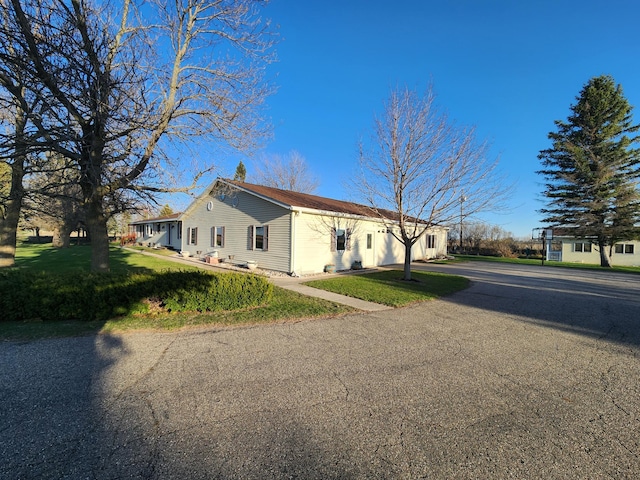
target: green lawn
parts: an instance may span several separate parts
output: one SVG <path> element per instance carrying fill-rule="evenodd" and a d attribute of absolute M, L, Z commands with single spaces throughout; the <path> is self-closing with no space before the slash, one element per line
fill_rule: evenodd
<path fill-rule="evenodd" d="M 512 258 L 470 255 L 456 255 L 454 260 L 441 261 L 437 263 L 445 263 L 471 261 L 479 261 L 503 263 L 523 264 L 528 265 L 542 265 L 541 259 Z M 627 273 L 640 274 L 640 267 L 613 266 L 609 269 L 602 268 L 601 265 L 564 262 L 545 261 L 543 266 L 554 267 L 560 267 L 581 269 L 607 271 Z"/>
<path fill-rule="evenodd" d="M 412 272 L 412 281 L 402 281 L 403 272 L 398 270 L 386 270 L 368 274 L 348 275 L 326 279 L 307 282 L 305 284 L 310 286 L 376 303 L 397 307 L 405 306 L 413 303 L 432 299 L 458 291 L 467 287 L 469 280 L 463 277 L 429 272 Z"/>
<path fill-rule="evenodd" d="M 25 244 L 18 245 L 16 253 L 16 267 L 33 270 L 61 272 L 66 271 L 89 271 L 91 247 L 87 245 L 72 246 L 65 249 L 57 249 L 48 244 Z M 197 270 L 198 267 L 181 264 L 153 256 L 144 255 L 128 249 L 124 249 L 113 245 L 110 249 L 110 257 L 111 271 L 117 273 L 135 270 L 160 270 L 164 269 L 175 270 Z M 141 251 L 152 250 L 140 248 Z"/>
<path fill-rule="evenodd" d="M 0 322 L 0 339 L 31 339 L 108 332 L 129 331 L 138 329 L 155 330 L 170 330 L 198 326 L 221 326 L 266 323 L 274 323 L 304 318 L 315 318 L 339 315 L 355 311 L 353 308 L 320 299 L 308 297 L 275 286 L 272 300 L 268 305 L 240 310 L 205 313 L 165 313 L 130 315 L 104 321 L 86 322 L 77 321 L 55 322 L 40 321 L 20 322 Z M 73 246 L 67 249 L 55 249 L 50 245 L 39 245 L 23 244 L 18 247 L 16 258 L 16 268 L 53 272 L 76 271 L 80 274 L 89 271 L 90 255 L 90 246 Z M 167 260 L 115 247 L 111 249 L 111 269 L 115 272 L 151 270 L 197 270 L 197 267 L 180 264 Z"/>

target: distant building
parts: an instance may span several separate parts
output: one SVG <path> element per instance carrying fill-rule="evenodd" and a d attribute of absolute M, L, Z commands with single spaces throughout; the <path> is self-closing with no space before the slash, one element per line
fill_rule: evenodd
<path fill-rule="evenodd" d="M 553 238 L 547 253 L 548 260 L 575 263 L 593 264 L 600 265 L 600 254 L 596 239 L 584 238 L 579 238 L 572 235 L 569 229 L 553 229 Z M 611 265 L 618 266 L 640 266 L 640 241 L 636 240 L 617 242 L 612 248 L 607 247 L 610 257 Z"/>

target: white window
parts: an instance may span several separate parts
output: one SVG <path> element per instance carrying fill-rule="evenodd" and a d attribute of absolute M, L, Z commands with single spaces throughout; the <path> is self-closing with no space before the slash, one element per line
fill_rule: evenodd
<path fill-rule="evenodd" d="M 220 248 L 224 247 L 225 227 L 223 226 L 219 226 L 217 227 L 212 227 L 211 232 L 211 246 L 213 247 Z"/>
<path fill-rule="evenodd" d="M 592 250 L 592 244 L 588 242 L 579 242 L 573 244 L 573 251 L 576 252 L 590 253 Z"/>
<path fill-rule="evenodd" d="M 617 244 L 614 247 L 616 255 L 617 254 L 634 254 L 634 244 Z"/>
<path fill-rule="evenodd" d="M 250 226 L 249 229 L 249 246 L 248 244 L 250 250 L 258 250 L 267 251 L 269 243 L 269 225 L 262 225 L 260 226 Z"/>
<path fill-rule="evenodd" d="M 197 245 L 198 228 L 196 227 L 191 227 L 187 229 L 187 244 L 190 245 Z"/>
<path fill-rule="evenodd" d="M 337 229 L 336 232 L 336 249 L 339 251 L 343 251 L 345 250 L 346 242 L 346 230 L 342 229 Z"/>
<path fill-rule="evenodd" d="M 352 230 L 347 228 L 348 229 L 342 229 L 332 228 L 331 233 L 331 251 L 340 251 L 351 250 L 351 242 Z"/>

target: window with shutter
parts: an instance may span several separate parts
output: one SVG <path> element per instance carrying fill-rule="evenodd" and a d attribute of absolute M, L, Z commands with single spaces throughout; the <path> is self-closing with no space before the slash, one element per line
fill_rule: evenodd
<path fill-rule="evenodd" d="M 346 232 L 344 229 L 337 229 L 336 232 L 336 250 L 339 251 L 345 251 L 346 247 L 346 241 L 347 237 Z"/>
<path fill-rule="evenodd" d="M 217 248 L 223 248 L 224 246 L 225 226 L 219 226 L 217 227 L 211 227 L 211 246 Z"/>
<path fill-rule="evenodd" d="M 269 226 L 267 225 L 265 225 L 263 235 L 264 235 L 263 240 L 263 251 L 268 251 L 269 237 Z"/>

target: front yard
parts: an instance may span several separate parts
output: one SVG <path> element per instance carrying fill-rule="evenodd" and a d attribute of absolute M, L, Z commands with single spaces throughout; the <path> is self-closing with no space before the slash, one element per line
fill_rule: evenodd
<path fill-rule="evenodd" d="M 128 331 L 139 329 L 170 330 L 191 327 L 240 325 L 281 322 L 304 318 L 317 318 L 340 315 L 354 311 L 354 309 L 337 303 L 309 297 L 274 286 L 272 296 L 268 304 L 238 310 L 207 312 L 179 312 L 175 313 L 157 312 L 130 314 L 102 320 L 82 321 L 78 320 L 60 321 L 49 321 L 42 319 L 27 321 L 5 321 L 0 315 L 0 339 L 29 339 L 109 332 Z M 18 248 L 16 259 L 16 268 L 24 271 L 47 272 L 51 275 L 74 273 L 87 276 L 90 256 L 90 246 L 73 246 L 67 249 L 55 249 L 50 245 L 21 244 Z M 164 259 L 122 249 L 115 246 L 111 249 L 111 269 L 113 273 L 181 271 L 189 270 L 199 271 L 198 267 L 180 264 Z"/>
<path fill-rule="evenodd" d="M 233 310 L 172 312 L 153 309 L 124 314 L 100 320 L 64 320 L 52 321 L 45 318 L 22 321 L 10 321 L 0 318 L 0 339 L 28 339 L 138 330 L 173 330 L 183 328 L 258 324 L 284 322 L 293 320 L 343 315 L 356 310 L 342 304 L 306 296 L 274 286 L 272 296 L 266 304 Z M 413 272 L 414 282 L 400 281 L 401 271 L 386 270 L 366 274 L 342 276 L 308 282 L 311 286 L 377 303 L 398 307 L 439 297 L 467 287 L 469 281 L 462 277 L 423 272 Z M 73 246 L 67 249 L 56 249 L 49 245 L 20 244 L 16 258 L 16 269 L 23 271 L 45 272 L 49 275 L 88 275 L 90 246 Z M 111 250 L 111 271 L 118 274 L 133 274 L 174 271 L 200 271 L 196 266 L 184 265 L 160 258 L 113 246 Z M 147 300 L 140 297 L 140 303 Z"/>

